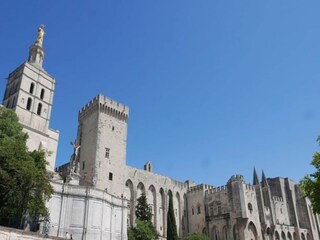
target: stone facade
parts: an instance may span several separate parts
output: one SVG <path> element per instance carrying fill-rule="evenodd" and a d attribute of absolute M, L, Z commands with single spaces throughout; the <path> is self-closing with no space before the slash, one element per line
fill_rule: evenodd
<path fill-rule="evenodd" d="M 55 86 L 55 79 L 44 70 L 42 66 L 44 55 L 44 49 L 40 46 L 33 44 L 30 48 L 29 57 L 28 61 L 22 64 L 9 75 L 3 100 L 3 105 L 8 108 L 14 110 L 17 114 L 25 132 L 28 133 L 29 137 L 27 144 L 30 151 L 37 150 L 46 150 L 48 163 L 47 168 L 49 171 L 53 171 L 55 166 L 58 142 L 59 135 L 59 131 L 50 129 L 49 126 Z"/>
<path fill-rule="evenodd" d="M 62 240 L 66 238 L 60 238 L 49 236 L 41 235 L 37 233 L 26 232 L 26 231 L 14 229 L 13 228 L 1 227 L 0 225 L 0 240 L 44 240 L 42 239 L 51 240 Z"/>
<path fill-rule="evenodd" d="M 49 128 L 53 98 L 55 87 L 55 79 L 48 74 L 42 67 L 44 56 L 44 50 L 42 47 L 43 35 L 39 35 L 44 29 L 40 26 L 38 33 L 38 37 L 35 43 L 30 48 L 28 60 L 16 69 L 9 75 L 3 102 L 4 106 L 16 112 L 23 127 L 23 131 L 28 133 L 29 137 L 27 141 L 28 150 L 43 150 L 47 153 L 46 158 L 48 162 L 47 169 L 52 177 L 52 185 L 54 188 L 54 193 L 51 199 L 47 203 L 50 215 L 49 236 L 63 237 L 72 235 L 74 239 L 102 239 L 111 240 L 116 239 L 127 240 L 127 199 L 116 197 L 103 190 L 79 185 L 79 179 L 84 182 L 84 178 L 76 174 L 70 174 L 68 183 L 64 183 L 61 177 L 53 172 L 56 160 L 59 132 Z M 28 234 L 21 232 L 12 230 L 4 231 L 0 230 L 0 239 L 43 239 L 43 236 Z M 41 225 L 40 233 L 44 227 Z M 124 155 L 121 159 L 125 159 Z M 90 137 L 97 137 L 98 135 Z"/>
<path fill-rule="evenodd" d="M 90 187 L 78 186 L 64 183 L 52 182 L 54 189 L 54 194 L 47 204 L 50 214 L 50 235 L 52 236 L 65 237 L 67 232 L 73 236 L 73 239 L 100 239 L 111 240 L 115 239 L 122 240 L 127 240 L 127 227 L 126 223 L 127 215 L 127 201 L 123 198 L 119 198 L 111 195 L 101 190 Z"/>

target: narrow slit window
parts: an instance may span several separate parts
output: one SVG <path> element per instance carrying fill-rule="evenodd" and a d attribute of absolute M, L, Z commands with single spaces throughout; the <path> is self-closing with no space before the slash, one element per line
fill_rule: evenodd
<path fill-rule="evenodd" d="M 37 113 L 39 115 L 41 115 L 42 108 L 42 104 L 40 103 L 38 104 Z"/>
<path fill-rule="evenodd" d="M 43 99 L 44 99 L 45 90 L 43 89 L 41 89 L 40 98 Z"/>
<path fill-rule="evenodd" d="M 109 180 L 112 181 L 113 179 L 113 173 L 109 172 Z"/>
<path fill-rule="evenodd" d="M 105 148 L 105 158 L 109 158 L 110 154 L 110 149 L 109 148 Z"/>
<path fill-rule="evenodd" d="M 34 88 L 34 83 L 31 83 L 29 91 L 30 94 L 33 94 Z"/>
<path fill-rule="evenodd" d="M 31 109 L 32 104 L 32 100 L 33 99 L 29 98 L 28 97 L 26 109 L 29 110 Z"/>
<path fill-rule="evenodd" d="M 82 162 L 82 170 L 84 170 L 85 166 L 85 162 Z"/>

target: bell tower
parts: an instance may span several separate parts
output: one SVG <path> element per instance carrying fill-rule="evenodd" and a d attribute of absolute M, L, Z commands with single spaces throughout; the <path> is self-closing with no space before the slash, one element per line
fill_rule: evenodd
<path fill-rule="evenodd" d="M 22 64 L 11 73 L 9 74 L 5 93 L 3 100 L 3 105 L 8 108 L 16 112 L 25 132 L 28 133 L 29 137 L 27 144 L 29 151 L 38 150 L 44 150 L 47 154 L 47 159 L 48 163 L 47 169 L 53 171 L 55 165 L 58 141 L 59 135 L 59 131 L 50 129 L 49 126 L 55 86 L 55 79 L 46 72 L 43 67 L 43 63 L 45 50 L 43 49 L 44 27 L 42 24 L 38 30 L 37 38 L 34 44 L 29 47 L 29 56 L 28 60 Z"/>

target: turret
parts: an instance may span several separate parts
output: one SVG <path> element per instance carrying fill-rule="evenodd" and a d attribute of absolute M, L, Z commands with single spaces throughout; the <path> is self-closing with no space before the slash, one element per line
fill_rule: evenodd
<path fill-rule="evenodd" d="M 35 42 L 30 48 L 28 61 L 22 64 L 11 73 L 9 75 L 5 95 L 3 101 L 4 106 L 11 109 L 16 112 L 25 132 L 28 133 L 29 137 L 27 144 L 30 151 L 37 150 L 42 150 L 47 152 L 48 170 L 54 170 L 58 144 L 59 132 L 49 128 L 53 98 L 55 87 L 55 79 L 46 72 L 42 67 L 44 55 L 44 49 L 42 48 L 44 32 L 44 27 L 42 24 L 38 30 L 38 34 Z"/>

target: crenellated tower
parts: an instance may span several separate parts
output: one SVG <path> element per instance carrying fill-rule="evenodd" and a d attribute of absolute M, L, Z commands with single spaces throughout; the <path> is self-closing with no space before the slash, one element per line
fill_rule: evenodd
<path fill-rule="evenodd" d="M 43 63 L 45 50 L 42 48 L 44 33 L 44 27 L 42 24 L 38 30 L 37 38 L 34 44 L 29 47 L 29 56 L 28 60 L 22 64 L 11 73 L 9 75 L 3 100 L 3 105 L 8 108 L 16 112 L 23 127 L 23 129 L 29 136 L 27 144 L 29 150 L 42 150 L 46 151 L 48 164 L 47 169 L 53 171 L 55 165 L 58 142 L 59 135 L 59 131 L 53 130 L 49 128 L 53 98 L 55 87 L 55 79 L 46 72 L 43 67 Z"/>
<path fill-rule="evenodd" d="M 126 162 L 127 123 L 129 111 L 128 107 L 117 102 L 100 94 L 79 111 L 78 120 L 78 127 L 77 142 L 79 146 L 79 162 L 80 184 L 83 185 L 93 186 L 105 190 L 110 193 L 117 196 L 121 196 L 124 190 Z"/>

